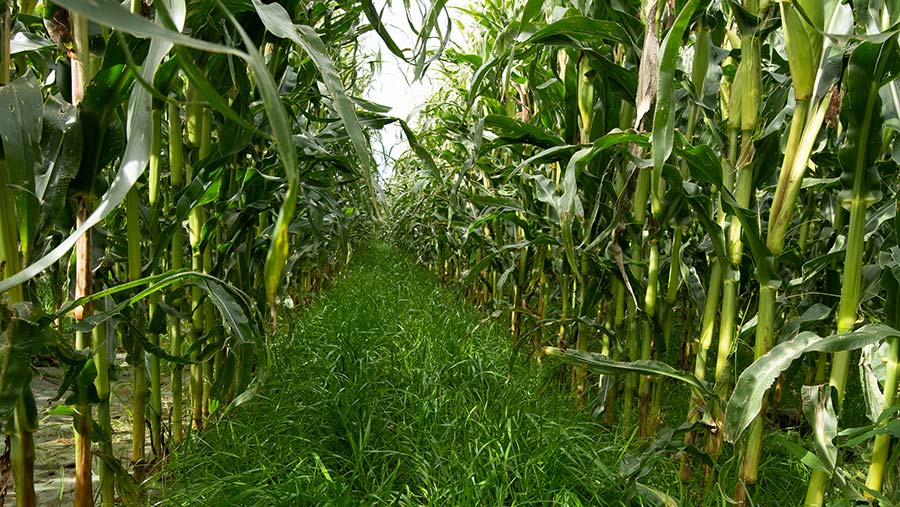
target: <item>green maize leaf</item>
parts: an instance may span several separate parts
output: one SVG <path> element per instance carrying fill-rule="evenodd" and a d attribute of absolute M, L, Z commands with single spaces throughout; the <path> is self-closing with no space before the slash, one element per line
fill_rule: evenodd
<path fill-rule="evenodd" d="M 630 362 L 615 361 L 604 355 L 570 349 L 563 349 L 555 347 L 544 347 L 543 352 L 550 357 L 556 357 L 570 364 L 583 366 L 589 370 L 604 374 L 627 373 L 633 372 L 648 375 L 659 375 L 681 381 L 696 389 L 710 400 L 716 400 L 717 396 L 707 382 L 699 379 L 690 373 L 678 370 L 664 363 L 650 360 L 642 360 Z"/>
<path fill-rule="evenodd" d="M 134 83 L 134 75 L 128 71 L 126 53 L 129 42 L 122 38 L 114 38 L 107 47 L 100 67 L 92 77 L 85 90 L 83 100 L 79 106 L 79 118 L 83 132 L 90 132 L 95 135 L 87 139 L 83 146 L 81 162 L 78 172 L 70 183 L 70 195 L 85 194 L 94 195 L 104 182 L 97 179 L 101 172 L 121 152 L 124 139 L 121 122 L 116 114 L 120 106 L 127 100 Z M 146 44 L 139 40 L 131 41 L 135 46 L 146 49 Z"/>
<path fill-rule="evenodd" d="M 588 147 L 574 154 L 567 165 L 562 184 L 563 191 L 558 200 L 557 212 L 560 218 L 560 229 L 562 241 L 567 259 L 576 279 L 581 283 L 582 279 L 575 251 L 573 226 L 576 218 L 583 222 L 584 212 L 581 200 L 578 195 L 577 176 L 597 153 Z"/>
<path fill-rule="evenodd" d="M 53 41 L 43 38 L 36 34 L 25 32 L 16 32 L 10 39 L 10 53 L 13 57 L 18 54 L 24 54 L 35 51 L 56 46 Z"/>
<path fill-rule="evenodd" d="M 898 22 L 900 22 L 900 2 L 896 0 L 854 0 L 854 8 L 860 24 L 866 26 L 866 31 L 869 36 L 879 36 L 896 31 Z M 886 112 L 885 119 L 895 120 L 900 109 L 900 86 L 895 82 L 887 84 L 887 89 L 882 91 L 884 99 L 892 105 L 893 115 Z M 890 36 L 896 37 L 896 33 Z"/>
<path fill-rule="evenodd" d="M 802 180 L 801 189 L 813 188 L 831 186 L 840 181 L 840 178 L 821 178 L 807 177 Z"/>
<path fill-rule="evenodd" d="M 524 45 L 538 44 L 557 45 L 570 41 L 574 41 L 589 45 L 596 45 L 618 43 L 633 47 L 634 43 L 621 24 L 612 21 L 595 19 L 579 16 L 569 16 L 561 19 L 544 27 L 533 33 L 521 33 L 518 40 Z"/>
<path fill-rule="evenodd" d="M 539 163 L 546 163 L 559 162 L 570 159 L 573 152 L 587 145 L 563 145 L 559 146 L 554 146 L 540 151 L 519 164 L 514 171 L 509 174 L 509 179 L 516 175 L 522 170 L 527 167 Z"/>
<path fill-rule="evenodd" d="M 469 202 L 476 205 L 498 207 L 505 211 L 513 211 L 525 213 L 528 212 L 523 205 L 519 201 L 512 199 L 498 196 L 482 195 L 476 195 L 478 194 L 469 196 Z M 474 229 L 474 227 L 470 227 L 470 231 Z"/>
<path fill-rule="evenodd" d="M 180 65 L 177 59 L 171 58 L 161 64 L 156 73 L 152 87 L 151 93 L 158 92 L 159 96 L 154 93 L 154 97 L 159 100 L 164 98 L 168 99 L 170 93 L 175 93 L 177 88 L 181 83 L 178 73 Z M 137 75 L 139 71 L 136 68 L 130 67 L 132 71 Z M 133 60 L 129 59 L 130 66 Z M 160 107 L 165 107 L 160 104 Z"/>
<path fill-rule="evenodd" d="M 775 432 L 766 438 L 781 446 L 806 466 L 814 470 L 818 470 L 824 472 L 828 472 L 828 470 L 819 457 L 814 453 L 809 451 L 780 432 Z"/>
<path fill-rule="evenodd" d="M 835 0 L 829 0 L 829 6 L 825 8 L 823 32 L 823 46 L 817 68 L 816 81 L 813 89 L 812 100 L 813 104 L 820 102 L 838 81 L 843 73 L 843 60 L 846 49 L 846 41 L 841 41 L 837 36 L 853 33 L 853 15 L 852 8 Z M 818 28 L 807 19 L 807 26 Z M 797 10 L 803 15 L 802 9 Z"/>
<path fill-rule="evenodd" d="M 700 0 L 690 0 L 679 12 L 672 27 L 665 37 L 662 43 L 662 53 L 660 57 L 657 78 L 657 93 L 651 138 L 651 149 L 654 171 L 652 189 L 656 200 L 662 199 L 659 193 L 660 185 L 656 184 L 662 177 L 662 168 L 672 151 L 674 139 L 675 120 L 674 107 L 675 89 L 676 85 L 675 72 L 681 49 L 682 40 L 694 13 L 700 3 Z"/>
<path fill-rule="evenodd" d="M 94 211 L 76 231 L 65 239 L 49 253 L 14 275 L 0 281 L 0 294 L 34 277 L 48 268 L 73 248 L 78 238 L 112 212 L 141 175 L 147 166 L 150 152 L 150 94 L 139 86 L 132 90 L 128 108 L 128 123 L 129 137 L 117 176 L 106 193 L 97 203 Z M 173 39 L 206 49 L 235 51 L 229 48 L 196 40 L 165 28 L 140 17 L 131 14 L 116 3 L 84 0 L 60 0 L 57 4 L 69 10 L 83 15 L 95 21 L 141 35 L 154 37 L 140 73 L 145 81 L 151 82 L 156 69 L 171 47 Z M 170 0 L 162 2 L 178 26 L 183 25 L 185 10 L 183 2 L 179 0 Z"/>
<path fill-rule="evenodd" d="M 241 394 L 249 390 L 248 387 L 255 378 L 258 383 L 264 383 L 268 375 L 268 369 L 256 369 L 259 362 L 255 359 L 259 356 L 252 344 L 242 344 L 237 347 L 235 353 L 231 355 L 236 357 L 239 363 L 236 369 L 237 373 L 237 378 L 235 383 L 235 387 Z"/>
<path fill-rule="evenodd" d="M 591 142 L 592 150 L 598 152 L 619 144 L 633 143 L 639 146 L 644 147 L 649 146 L 651 141 L 648 134 L 635 132 L 634 130 L 621 131 L 616 128 L 603 136 Z"/>
<path fill-rule="evenodd" d="M 835 260 L 843 257 L 846 251 L 846 235 L 840 234 L 835 237 L 834 243 L 829 251 L 817 257 L 805 262 L 802 266 L 802 276 L 797 279 L 791 281 L 791 285 L 798 285 L 814 278 L 821 271 L 828 268 Z"/>
<path fill-rule="evenodd" d="M 4 152 L 6 166 L 11 184 L 19 189 L 15 194 L 16 216 L 23 257 L 28 260 L 35 240 L 40 209 L 35 196 L 35 174 L 41 159 L 40 141 L 42 129 L 43 105 L 39 83 L 30 71 L 27 75 L 5 86 L 0 87 L 0 136 Z"/>
<path fill-rule="evenodd" d="M 459 192 L 459 188 L 463 181 L 462 175 L 467 174 L 475 164 L 475 159 L 478 158 L 478 152 L 481 151 L 481 142 L 484 138 L 484 119 L 482 118 L 476 122 L 472 128 L 470 133 L 472 137 L 472 151 L 465 163 L 461 166 L 457 175 L 456 181 L 450 191 L 450 195 L 451 199 L 455 199 Z M 444 177 L 449 178 L 451 173 Z"/>
<path fill-rule="evenodd" d="M 128 470 L 123 467 L 119 459 L 114 456 L 101 451 L 95 451 L 94 454 L 101 459 L 108 469 L 113 474 L 116 485 L 116 491 L 121 501 L 126 505 L 139 505 L 145 497 L 144 492 L 141 486 L 132 476 Z"/>
<path fill-rule="evenodd" d="M 193 282 L 205 291 L 233 333 L 237 344 L 259 344 L 260 333 L 253 325 L 251 299 L 243 294 L 235 287 L 214 277 L 208 276 Z"/>
<path fill-rule="evenodd" d="M 440 177 L 441 173 L 439 172 L 432 156 L 420 143 L 415 133 L 403 119 L 387 117 L 387 123 L 395 123 L 399 124 L 406 137 L 410 147 L 434 177 Z"/>
<path fill-rule="evenodd" d="M 16 405 L 29 388 L 31 376 L 31 358 L 35 347 L 37 332 L 36 327 L 26 322 L 16 320 L 9 323 L 4 330 L 6 336 L 3 340 L 3 345 L 0 351 L 0 422 L 3 426 L 3 431 L 13 431 L 13 426 L 7 424 L 13 416 Z"/>
<path fill-rule="evenodd" d="M 83 138 L 81 126 L 77 118 L 77 108 L 56 97 L 49 97 L 44 107 L 43 126 L 41 137 L 42 162 L 35 174 L 35 195 L 40 203 L 41 223 L 38 230 L 44 230 L 54 220 L 64 205 L 69 183 L 76 175 L 82 154 Z"/>
<path fill-rule="evenodd" d="M 885 321 L 890 325 L 896 327 L 900 324 L 900 248 L 893 246 L 890 252 L 890 260 L 883 268 L 881 278 L 881 286 L 885 289 L 886 295 L 884 306 Z M 900 218 L 895 218 L 895 226 L 900 226 Z"/>
<path fill-rule="evenodd" d="M 598 72 L 607 80 L 607 84 L 616 96 L 629 103 L 634 104 L 636 99 L 636 95 L 638 83 L 638 76 L 636 70 L 625 68 L 616 64 L 604 55 L 594 55 L 598 68 Z"/>
<path fill-rule="evenodd" d="M 175 218 L 179 221 L 187 220 L 191 211 L 197 207 L 212 203 L 216 200 L 221 189 L 224 168 L 216 163 L 210 163 L 203 166 L 192 179 L 190 184 L 177 196 L 175 208 L 176 209 Z"/>
<path fill-rule="evenodd" d="M 381 104 L 356 96 L 352 96 L 351 99 L 356 106 L 368 113 L 387 114 L 392 110 L 392 107 Z M 387 117 L 373 116 L 386 121 L 380 125 L 385 125 L 383 124 L 391 123 Z M 369 117 L 366 119 L 370 119 L 374 117 Z"/>
<path fill-rule="evenodd" d="M 256 377 L 258 378 L 257 382 L 242 392 L 237 396 L 232 401 L 226 408 L 224 412 L 226 415 L 231 411 L 249 401 L 258 394 L 260 386 L 264 384 L 267 376 L 267 372 L 263 372 Z"/>
<path fill-rule="evenodd" d="M 210 397 L 215 400 L 220 400 L 224 398 L 230 385 L 234 381 L 236 374 L 236 367 L 237 359 L 236 354 L 239 353 L 243 355 L 243 351 L 233 349 L 229 349 L 228 353 L 225 357 L 210 389 Z M 211 408 L 210 413 L 214 412 Z"/>
<path fill-rule="evenodd" d="M 716 256 L 721 262 L 728 262 L 725 244 L 725 236 L 723 228 L 715 221 L 712 219 L 713 213 L 713 203 L 710 197 L 700 192 L 698 186 L 690 182 L 684 182 L 683 186 L 687 203 L 691 208 L 699 221 L 701 226 L 709 236 Z"/>
<path fill-rule="evenodd" d="M 833 308 L 820 303 L 816 303 L 804 311 L 804 313 L 789 320 L 784 324 L 776 343 L 782 342 L 792 338 L 799 332 L 807 328 L 816 323 L 821 322 L 828 318 L 832 314 Z"/>
<path fill-rule="evenodd" d="M 815 31 L 820 27 L 824 27 L 825 19 L 825 13 L 830 11 L 840 0 L 792 0 L 795 5 L 803 15 L 808 24 L 806 29 L 811 32 Z"/>
<path fill-rule="evenodd" d="M 728 0 L 729 7 L 734 18 L 742 35 L 753 35 L 760 27 L 762 21 L 757 14 L 747 9 L 737 0 Z"/>
<path fill-rule="evenodd" d="M 880 134 L 882 125 L 881 106 L 881 99 L 879 94 L 880 82 L 888 62 L 899 57 L 896 38 L 884 44 L 862 43 L 851 55 L 846 76 L 846 93 L 843 101 L 842 116 L 846 119 L 847 130 L 844 144 L 837 153 L 843 170 L 841 177 L 843 188 L 838 196 L 845 208 L 849 206 L 849 200 L 864 199 L 868 206 L 881 200 L 881 187 L 880 176 L 875 162 L 881 155 L 882 138 Z"/>
<path fill-rule="evenodd" d="M 177 59 L 178 67 L 183 71 L 190 81 L 191 85 L 196 89 L 200 98 L 228 119 L 266 139 L 272 138 L 269 134 L 261 131 L 236 112 L 229 104 L 227 100 L 218 93 L 213 85 L 207 80 L 205 72 L 194 63 L 194 57 L 187 51 L 182 48 L 176 48 Z"/>
<path fill-rule="evenodd" d="M 489 72 L 495 67 L 501 64 L 505 55 L 494 56 L 480 66 L 474 73 L 469 90 L 467 104 L 467 113 L 471 110 L 477 98 L 481 95 L 482 89 L 482 84 L 485 80 Z"/>
<path fill-rule="evenodd" d="M 82 319 L 79 329 L 87 331 L 118 314 L 124 309 L 172 285 L 190 282 L 203 289 L 232 332 L 237 344 L 260 344 L 260 333 L 254 324 L 259 321 L 254 310 L 255 306 L 250 298 L 234 286 L 213 276 L 199 272 L 183 270 L 169 272 L 123 283 L 68 303 L 51 315 L 52 318 L 63 317 L 77 307 L 119 293 L 146 286 L 143 290 L 119 303 L 113 309 Z M 183 360 L 169 355 L 163 350 L 154 348 L 150 351 L 166 359 L 184 363 Z"/>
<path fill-rule="evenodd" d="M 310 26 L 293 24 L 287 12 L 279 3 L 264 4 L 258 0 L 253 0 L 254 8 L 268 30 L 275 36 L 291 40 L 303 49 L 312 60 L 321 74 L 323 82 L 331 97 L 336 111 L 344 123 L 363 170 L 374 208 L 377 214 L 380 208 L 374 178 L 374 170 L 368 143 L 352 102 L 348 96 L 325 46 L 318 34 Z"/>
<path fill-rule="evenodd" d="M 724 428 L 724 439 L 729 442 L 735 442 L 758 414 L 765 394 L 779 375 L 804 354 L 811 352 L 834 352 L 848 350 L 855 350 L 890 337 L 900 336 L 900 331 L 885 325 L 871 324 L 849 333 L 823 337 L 811 332 L 802 332 L 792 339 L 777 345 L 770 351 L 752 364 L 740 375 L 733 393 L 726 406 Z"/>
<path fill-rule="evenodd" d="M 486 143 L 483 148 L 485 152 L 504 144 L 529 144 L 545 148 L 564 145 L 564 141 L 559 137 L 549 134 L 539 127 L 502 115 L 487 115 L 484 119 L 484 128 L 500 136 L 500 140 Z"/>
<path fill-rule="evenodd" d="M 528 0 L 523 10 L 521 21 L 522 21 L 522 25 L 532 21 L 542 13 L 544 6 L 544 0 Z"/>
<path fill-rule="evenodd" d="M 691 175 L 694 179 L 714 185 L 719 190 L 723 207 L 740 221 L 742 226 L 742 233 L 748 242 L 756 264 L 756 275 L 760 284 L 778 288 L 782 282 L 774 270 L 774 255 L 763 240 L 759 230 L 756 213 L 739 205 L 730 191 L 725 188 L 722 180 L 723 170 L 720 159 L 707 144 L 695 147 L 677 148 L 676 152 L 689 166 Z"/>
<path fill-rule="evenodd" d="M 436 49 L 429 50 L 428 43 L 432 38 L 432 32 L 434 32 L 438 24 L 440 14 L 445 11 L 447 0 L 434 0 L 424 18 L 424 25 L 418 30 L 417 53 L 417 57 L 415 63 L 415 78 L 420 80 L 431 63 L 439 58 L 450 41 L 451 25 L 452 21 L 450 16 L 447 16 L 446 23 L 443 34 L 438 29 L 439 47 Z"/>
<path fill-rule="evenodd" d="M 519 164 L 507 177 L 508 181 L 526 167 L 538 163 L 560 162 L 564 160 L 570 160 L 574 151 L 589 147 L 594 155 L 611 147 L 622 144 L 634 143 L 640 146 L 649 146 L 648 134 L 638 133 L 631 130 L 626 131 L 614 130 L 588 144 L 566 145 L 556 146 L 542 150 Z"/>
<path fill-rule="evenodd" d="M 480 119 L 475 124 L 470 131 L 473 148 L 470 155 L 465 162 L 460 168 L 455 182 L 450 193 L 451 198 L 457 196 L 461 184 L 464 179 L 462 176 L 468 173 L 474 165 L 482 144 L 484 131 L 484 119 Z M 450 172 L 444 179 L 448 178 L 454 173 Z"/>
<path fill-rule="evenodd" d="M 880 13 L 876 16 L 883 22 L 874 27 L 871 20 L 863 13 L 865 0 L 854 0 L 847 2 L 840 0 L 794 0 L 794 4 L 798 12 L 805 22 L 808 30 L 826 38 L 838 45 L 848 47 L 848 43 L 859 42 L 868 42 L 880 45 L 898 34 L 898 19 L 895 11 L 896 7 L 888 7 L 883 19 Z M 837 19 L 843 18 L 845 13 L 851 12 L 858 17 L 859 25 L 872 30 L 867 33 L 863 33 L 855 30 L 846 31 L 839 31 L 839 27 L 846 25 Z M 837 8 L 844 4 L 846 8 L 840 13 L 836 13 Z M 896 0 L 888 0 L 887 4 L 896 5 Z"/>
<path fill-rule="evenodd" d="M 666 427 L 659 430 L 653 438 L 641 444 L 634 451 L 624 455 L 619 464 L 619 477 L 629 481 L 637 481 L 653 472 L 654 464 L 661 459 L 665 459 L 666 455 L 673 451 L 683 451 L 697 458 L 706 465 L 714 466 L 709 456 L 692 445 L 685 445 L 683 437 L 687 433 L 701 428 L 707 425 L 701 422 L 686 422 L 675 428 Z"/>
<path fill-rule="evenodd" d="M 802 100 L 808 99 L 812 96 L 816 73 L 815 63 L 819 61 L 818 52 L 822 49 L 821 38 L 813 39 L 818 35 L 807 30 L 806 23 L 797 11 L 794 3 L 779 2 L 781 12 L 784 36 L 791 76 L 796 98 Z"/>
<path fill-rule="evenodd" d="M 541 235 L 532 239 L 512 244 L 504 245 L 493 252 L 485 256 L 466 273 L 459 285 L 461 289 L 470 283 L 495 259 L 499 256 L 513 250 L 518 251 L 526 247 L 534 245 L 558 245 L 558 239 L 545 235 Z"/>
<path fill-rule="evenodd" d="M 364 14 L 371 25 L 373 30 L 378 34 L 385 43 L 391 53 L 400 58 L 406 60 L 406 56 L 401 48 L 396 43 L 385 26 L 382 21 L 382 13 L 377 10 L 372 0 L 362 0 L 361 2 Z"/>

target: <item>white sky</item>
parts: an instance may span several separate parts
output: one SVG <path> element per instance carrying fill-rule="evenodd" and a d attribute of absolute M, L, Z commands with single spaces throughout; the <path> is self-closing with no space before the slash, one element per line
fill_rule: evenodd
<path fill-rule="evenodd" d="M 414 126 L 414 115 L 417 110 L 429 97 L 440 83 L 434 78 L 437 61 L 432 65 L 421 80 L 414 82 L 414 67 L 390 52 L 378 34 L 370 32 L 362 37 L 363 46 L 376 56 L 380 51 L 381 59 L 381 72 L 365 95 L 366 99 L 392 108 L 390 115 L 403 119 Z M 377 138 L 373 139 L 373 148 L 376 162 L 383 178 L 387 179 L 393 174 L 393 168 L 389 158 L 398 157 L 408 149 L 405 137 L 398 125 L 391 125 L 382 129 L 380 146 Z M 412 52 L 418 38 L 409 26 L 405 9 L 401 0 L 393 0 L 392 5 L 388 5 L 384 8 L 382 19 L 393 39 L 400 48 Z M 447 4 L 451 17 L 467 16 L 452 8 L 467 5 L 467 0 L 449 0 Z M 420 27 L 423 14 L 416 5 L 411 5 L 410 17 L 416 25 Z M 459 31 L 455 25 L 451 31 L 451 45 L 460 39 Z M 446 27 L 446 16 L 442 16 L 441 24 L 442 28 Z M 376 7 L 381 7 L 384 3 L 375 2 Z M 433 41 L 432 46 L 436 45 L 438 41 Z"/>

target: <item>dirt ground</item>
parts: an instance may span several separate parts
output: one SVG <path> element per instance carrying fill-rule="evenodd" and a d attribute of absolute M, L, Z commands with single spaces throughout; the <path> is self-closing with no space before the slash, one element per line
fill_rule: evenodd
<path fill-rule="evenodd" d="M 53 402 L 63 378 L 63 370 L 59 368 L 40 368 L 42 377 L 33 378 L 32 385 L 40 417 L 40 426 L 35 435 L 35 487 L 39 506 L 44 507 L 71 505 L 73 501 L 75 464 L 74 457 L 75 442 L 71 417 L 50 415 L 52 409 L 63 401 Z M 116 360 L 115 377 L 111 377 L 111 411 L 114 453 L 124 467 L 130 469 L 132 412 L 130 404 L 133 384 L 133 370 L 125 363 L 125 354 L 118 354 Z M 169 372 L 164 366 L 162 371 L 163 395 L 163 418 L 168 421 L 171 411 L 171 393 Z M 98 457 L 93 460 L 94 495 L 98 495 Z M 11 479 L 5 505 L 14 505 L 16 499 Z M 149 453 L 149 445 L 145 444 L 145 452 Z"/>

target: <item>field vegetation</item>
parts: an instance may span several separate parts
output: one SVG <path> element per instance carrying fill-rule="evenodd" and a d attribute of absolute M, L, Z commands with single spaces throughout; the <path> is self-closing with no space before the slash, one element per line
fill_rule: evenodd
<path fill-rule="evenodd" d="M 71 418 L 74 505 L 146 504 L 655 505 L 897 505 L 900 501 L 900 371 L 900 219 L 897 215 L 900 115 L 900 2 L 893 0 L 479 0 L 451 9 L 445 0 L 405 2 L 410 26 L 387 26 L 383 5 L 358 1 L 141 0 L 0 0 L 0 422 L 9 442 L 0 479 L 12 479 L 16 505 L 37 506 L 35 433 L 47 418 Z M 438 75 L 442 86 L 409 123 L 362 97 L 377 75 L 377 61 L 360 40 L 373 32 L 415 78 Z M 385 181 L 372 159 L 372 142 L 387 125 L 399 125 L 409 144 Z M 62 370 L 52 407 L 37 407 L 32 380 Z M 113 413 L 130 418 L 130 454 L 114 446 Z M 400 47 L 394 37 L 400 29 L 414 32 L 413 48 Z M 120 377 L 130 379 L 127 400 L 113 394 Z M 466 44 L 453 44 L 452 31 L 462 30 Z"/>

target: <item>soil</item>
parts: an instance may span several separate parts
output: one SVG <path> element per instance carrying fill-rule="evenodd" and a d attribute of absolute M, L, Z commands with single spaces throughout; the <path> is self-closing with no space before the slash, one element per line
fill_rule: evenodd
<path fill-rule="evenodd" d="M 63 400 L 53 401 L 62 382 L 64 371 L 57 367 L 41 367 L 40 376 L 33 379 L 32 388 L 36 400 L 40 421 L 39 429 L 35 434 L 35 486 L 38 507 L 71 505 L 74 497 L 75 475 L 74 433 L 71 416 L 52 415 L 54 407 L 63 404 Z M 118 354 L 111 378 L 111 413 L 114 454 L 126 469 L 131 470 L 131 451 L 132 447 L 131 428 L 132 422 L 130 401 L 132 397 L 133 371 L 126 363 L 124 354 Z M 169 372 L 163 367 L 162 372 L 164 420 L 168 420 L 171 413 L 171 393 Z M 93 471 L 95 504 L 99 504 L 98 472 L 100 459 L 95 457 L 93 461 Z M 11 479 L 5 505 L 15 505 L 14 485 Z M 145 444 L 145 453 L 149 454 L 149 444 Z"/>

